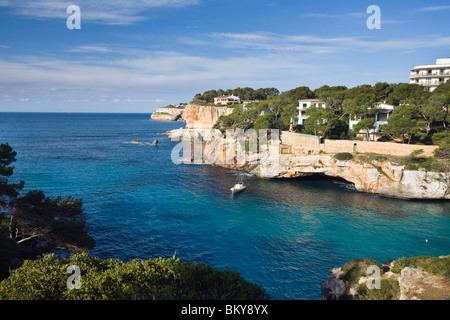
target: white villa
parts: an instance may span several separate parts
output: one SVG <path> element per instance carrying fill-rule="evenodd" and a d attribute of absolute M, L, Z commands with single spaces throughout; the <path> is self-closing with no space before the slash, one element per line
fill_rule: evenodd
<path fill-rule="evenodd" d="M 224 96 L 214 97 L 214 104 L 219 104 L 223 105 L 239 103 L 241 101 L 239 97 L 232 95 L 228 95 Z"/>
<path fill-rule="evenodd" d="M 428 87 L 431 92 L 435 90 L 440 84 L 445 83 L 450 80 L 450 58 L 443 58 L 441 59 L 437 59 L 435 65 L 423 65 L 417 66 L 412 69 L 411 68 L 410 81 L 411 84 L 418 84 L 423 86 Z"/>
<path fill-rule="evenodd" d="M 324 107 L 326 106 L 325 102 L 322 101 L 318 99 L 302 99 L 304 100 L 299 100 L 299 105 L 298 109 L 299 111 L 298 121 L 298 125 L 304 125 L 305 120 L 309 117 L 306 114 L 306 109 L 307 109 L 313 106 L 314 107 Z"/>
<path fill-rule="evenodd" d="M 373 127 L 369 132 L 371 135 L 372 133 L 375 138 L 380 137 L 381 137 L 381 133 L 380 126 L 387 124 L 388 120 L 392 114 L 395 108 L 395 106 L 387 104 L 381 102 L 377 102 L 379 103 L 376 103 L 376 107 L 380 109 L 379 113 L 375 116 L 375 122 Z M 355 120 L 350 119 L 349 124 L 349 129 L 352 130 L 354 129 L 357 123 L 358 123 L 363 119 L 359 116 L 358 119 L 353 119 Z M 365 131 L 360 131 L 359 135 L 363 134 L 367 134 L 366 133 Z"/>

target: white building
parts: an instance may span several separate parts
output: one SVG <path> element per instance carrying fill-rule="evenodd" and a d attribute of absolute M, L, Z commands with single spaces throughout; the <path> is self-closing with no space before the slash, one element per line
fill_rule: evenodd
<path fill-rule="evenodd" d="M 411 68 L 410 81 L 411 84 L 418 84 L 429 88 L 430 91 L 434 91 L 440 84 L 445 83 L 450 80 L 450 58 L 444 58 L 442 59 L 437 59 L 436 64 L 434 65 L 423 65 L 417 66 L 412 69 Z"/>
<path fill-rule="evenodd" d="M 326 103 L 322 101 L 317 99 L 302 99 L 304 100 L 299 100 L 299 106 L 298 108 L 299 112 L 298 121 L 298 125 L 304 125 L 305 121 L 309 116 L 306 115 L 306 109 L 310 108 L 311 107 L 326 107 Z"/>
<path fill-rule="evenodd" d="M 240 98 L 236 96 L 232 95 L 228 95 L 224 96 L 214 97 L 214 104 L 219 104 L 224 105 L 231 104 L 240 103 Z"/>
<path fill-rule="evenodd" d="M 381 137 L 381 131 L 380 127 L 388 123 L 388 119 L 392 116 L 395 106 L 380 102 L 376 104 L 376 108 L 380 109 L 379 113 L 373 116 L 375 117 L 375 122 L 372 129 L 369 130 L 370 135 L 371 134 L 376 138 Z M 350 119 L 349 124 L 349 129 L 352 130 L 355 128 L 356 124 L 360 122 L 364 118 L 360 117 L 355 118 L 357 119 Z M 359 135 L 366 134 L 365 130 L 359 131 Z"/>

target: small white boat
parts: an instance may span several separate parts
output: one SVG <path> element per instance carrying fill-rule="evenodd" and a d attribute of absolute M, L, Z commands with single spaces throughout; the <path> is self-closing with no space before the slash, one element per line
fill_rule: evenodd
<path fill-rule="evenodd" d="M 230 189 L 233 194 L 236 193 L 243 191 L 243 190 L 247 188 L 246 187 L 243 183 L 244 182 L 240 181 Z"/>

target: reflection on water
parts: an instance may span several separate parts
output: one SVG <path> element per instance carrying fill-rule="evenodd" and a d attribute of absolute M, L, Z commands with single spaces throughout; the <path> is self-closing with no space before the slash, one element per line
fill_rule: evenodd
<path fill-rule="evenodd" d="M 307 207 L 326 208 L 334 208 L 334 211 L 343 213 L 350 212 L 355 215 L 366 215 L 369 211 L 386 218 L 405 218 L 412 212 L 425 212 L 430 214 L 450 216 L 450 202 L 445 200 L 401 200 L 372 194 L 357 192 L 353 185 L 342 180 L 319 176 L 291 179 L 284 179 L 264 180 L 256 178 L 247 173 L 219 167 L 205 167 L 196 167 L 196 173 L 186 177 L 184 184 L 194 189 L 198 188 L 218 196 L 229 193 L 229 188 L 241 179 L 248 188 L 241 194 L 235 196 L 250 197 L 268 204 L 290 206 L 296 208 Z M 208 180 L 203 179 L 207 174 Z"/>

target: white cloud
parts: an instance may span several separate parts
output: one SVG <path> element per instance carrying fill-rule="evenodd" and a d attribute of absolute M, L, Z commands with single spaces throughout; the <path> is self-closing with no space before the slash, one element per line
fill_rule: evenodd
<path fill-rule="evenodd" d="M 273 86 L 282 87 L 303 73 L 314 73 L 314 65 L 300 62 L 296 56 L 281 58 L 270 53 L 256 56 L 243 56 L 223 58 L 215 58 L 171 52 L 144 52 L 139 57 L 113 60 L 109 59 L 94 62 L 90 59 L 79 61 L 37 57 L 19 57 L 14 61 L 0 59 L 0 92 L 18 95 L 24 90 L 39 96 L 45 95 L 56 96 L 60 94 L 72 97 L 89 98 L 93 101 L 98 101 L 106 95 L 116 95 L 108 101 L 118 104 L 133 104 L 158 103 L 171 97 L 181 101 L 191 99 L 195 93 L 215 87 L 230 87 L 247 86 L 262 87 Z M 156 94 L 159 100 L 155 100 Z"/>
<path fill-rule="evenodd" d="M 198 4 L 200 0 L 128 0 L 124 1 L 120 0 L 77 0 L 76 3 L 80 8 L 82 21 L 88 21 L 100 24 L 107 24 L 126 25 L 135 23 L 147 19 L 143 13 L 149 10 L 161 8 L 165 7 L 174 8 L 189 6 Z M 69 17 L 66 11 L 68 6 L 73 4 L 73 1 L 61 0 L 44 0 L 40 1 L 30 0 L 0 0 L 0 6 L 8 7 L 12 8 L 13 13 L 17 15 L 25 16 L 43 19 L 60 19 Z"/>
<path fill-rule="evenodd" d="M 374 40 L 368 37 L 323 37 L 308 35 L 285 35 L 273 33 L 256 33 L 214 33 L 210 35 L 212 39 L 218 40 L 215 45 L 231 48 L 240 48 L 260 50 L 283 51 L 294 51 L 313 54 L 324 54 L 350 50 L 355 51 L 373 52 L 385 50 L 407 50 L 412 48 L 417 49 L 444 47 L 450 47 L 450 37 L 442 36 L 431 36 L 419 38 L 410 38 L 378 40 Z M 397 21 L 390 21 L 387 23 L 397 23 Z"/>
<path fill-rule="evenodd" d="M 95 93 L 103 98 L 105 93 L 121 93 L 122 99 L 114 102 L 142 103 L 147 102 L 148 97 L 136 95 L 140 92 L 164 93 L 183 90 L 199 91 L 224 84 L 230 84 L 254 86 L 261 84 L 274 86 L 293 81 L 301 75 L 304 80 L 306 76 L 310 79 L 321 74 L 330 68 L 345 69 L 346 65 L 341 62 L 337 64 L 333 61 L 349 55 L 403 52 L 412 48 L 418 50 L 429 48 L 450 48 L 450 37 L 431 37 L 379 40 L 360 37 L 322 37 L 307 35 L 286 35 L 270 33 L 216 33 L 210 35 L 210 45 L 220 48 L 236 47 L 240 54 L 234 54 L 232 50 L 227 50 L 228 56 L 209 57 L 198 54 L 186 54 L 170 51 L 136 51 L 131 54 L 119 53 L 112 58 L 102 54 L 112 49 L 103 46 L 87 45 L 69 49 L 99 54 L 97 59 L 90 56 L 84 59 L 81 54 L 72 59 L 36 56 L 22 56 L 0 59 L 0 92 L 6 93 L 32 90 L 52 94 L 71 92 L 82 95 Z M 132 91 L 135 98 L 123 95 Z"/>
<path fill-rule="evenodd" d="M 426 7 L 417 9 L 416 11 L 423 12 L 433 11 L 437 11 L 450 10 L 450 6 L 429 6 L 431 7 Z"/>
<path fill-rule="evenodd" d="M 159 103 L 164 101 L 161 99 L 150 99 L 134 98 L 130 98 L 122 99 L 116 98 L 111 102 L 116 103 L 134 103 L 132 104 L 139 103 L 146 103 L 144 104 L 151 103 Z M 106 101 L 104 100 L 104 98 L 102 102 Z"/>
<path fill-rule="evenodd" d="M 212 33 L 211 36 L 217 38 L 223 38 L 232 40 L 247 41 L 266 41 L 271 39 L 270 34 L 260 32 L 262 33 Z"/>
<path fill-rule="evenodd" d="M 354 12 L 350 13 L 337 14 L 319 13 L 307 13 L 301 14 L 301 17 L 308 18 L 340 18 L 357 17 L 361 17 L 366 16 L 366 12 Z"/>
<path fill-rule="evenodd" d="M 224 89 L 247 86 L 256 88 L 263 87 L 276 87 L 281 90 L 291 89 L 303 84 L 312 88 L 327 84 L 356 85 L 377 80 L 386 81 L 408 80 L 408 66 L 400 66 L 395 70 L 380 70 L 379 66 L 370 66 L 369 58 L 381 54 L 392 55 L 414 49 L 419 50 L 429 48 L 450 48 L 450 37 L 435 36 L 379 40 L 367 37 L 322 37 L 310 35 L 290 35 L 262 32 L 248 33 L 215 33 L 205 36 L 198 48 L 194 46 L 191 54 L 172 51 L 129 50 L 115 44 L 113 48 L 99 44 L 81 45 L 68 50 L 87 54 L 61 55 L 56 59 L 54 53 L 47 56 L 16 56 L 12 58 L 0 58 L 0 94 L 9 94 L 17 100 L 28 95 L 31 104 L 44 98 L 62 101 L 57 95 L 64 95 L 64 102 L 75 104 L 83 100 L 129 109 L 133 106 L 153 106 L 164 101 L 168 103 L 184 101 L 188 102 L 195 93 L 215 88 Z M 201 54 L 204 43 L 224 54 L 213 56 Z M 353 58 L 366 54 L 366 58 L 361 61 Z M 114 51 L 114 56 L 105 53 Z"/>
<path fill-rule="evenodd" d="M 78 46 L 74 48 L 67 50 L 69 52 L 90 53 L 108 53 L 112 51 L 112 50 L 104 46 L 88 45 L 84 45 L 82 46 Z"/>

